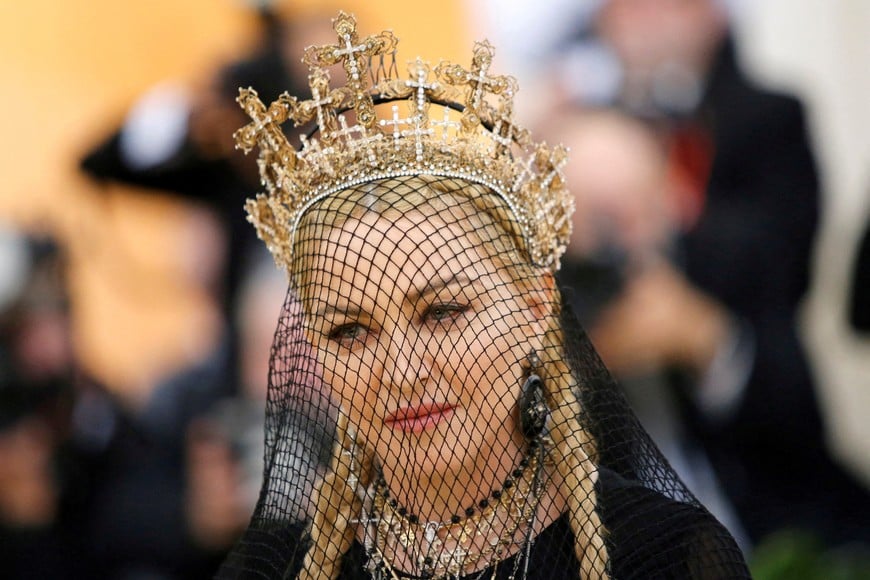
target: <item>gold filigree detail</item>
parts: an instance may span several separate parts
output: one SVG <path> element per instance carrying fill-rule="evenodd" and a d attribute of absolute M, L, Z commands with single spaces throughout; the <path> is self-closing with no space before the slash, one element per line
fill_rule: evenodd
<path fill-rule="evenodd" d="M 253 121 L 235 132 L 236 145 L 247 153 L 256 145 L 260 150 L 258 163 L 265 192 L 247 203 L 249 217 L 281 266 L 290 266 L 296 227 L 305 211 L 320 199 L 346 188 L 383 178 L 419 174 L 454 177 L 486 185 L 507 202 L 522 231 L 530 261 L 555 271 L 569 239 L 574 202 L 566 188 L 561 170 L 566 160 L 566 149 L 533 142 L 528 131 L 515 123 L 513 100 L 518 87 L 512 76 L 490 74 L 495 49 L 487 42 L 475 43 L 470 68 L 443 62 L 434 67 L 419 58 L 409 64 L 407 77 L 398 76 L 395 64 L 396 38 L 388 31 L 360 39 L 355 18 L 343 12 L 333 21 L 338 43 L 307 48 L 302 59 L 310 68 L 311 99 L 301 101 L 285 93 L 267 108 L 252 89 L 241 89 L 237 101 Z M 313 121 L 318 125 L 318 136 L 303 139 L 299 150 L 291 146 L 280 126 L 287 121 L 297 126 Z M 347 78 L 345 86 L 330 87 L 329 67 L 341 65 Z M 375 101 L 391 100 L 386 115 L 379 119 Z M 454 111 L 446 102 L 459 103 Z"/>

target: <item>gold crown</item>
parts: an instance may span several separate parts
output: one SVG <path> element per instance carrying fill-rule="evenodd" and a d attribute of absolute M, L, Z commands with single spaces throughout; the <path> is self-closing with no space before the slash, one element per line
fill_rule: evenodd
<path fill-rule="evenodd" d="M 252 89 L 241 89 L 237 101 L 253 121 L 235 133 L 236 146 L 249 153 L 256 144 L 260 150 L 258 163 L 263 185 L 268 191 L 247 202 L 248 217 L 280 265 L 290 266 L 296 229 L 302 216 L 316 202 L 342 189 L 384 178 L 422 174 L 459 178 L 488 186 L 509 205 L 522 231 L 531 262 L 556 271 L 570 235 L 573 198 L 568 194 L 561 169 L 568 157 L 565 147 L 532 142 L 528 131 L 513 122 L 513 98 L 518 86 L 512 77 L 489 75 L 494 49 L 487 41 L 475 43 L 470 70 L 444 61 L 433 68 L 419 58 L 409 64 L 409 79 L 398 78 L 395 57 L 397 39 L 389 30 L 360 40 L 354 16 L 340 12 L 334 23 L 338 44 L 307 47 L 303 59 L 310 71 L 311 99 L 301 101 L 285 92 L 267 108 Z M 280 125 L 291 120 L 297 127 L 316 120 L 319 137 L 301 137 L 301 149 L 297 152 L 289 143 Z M 331 88 L 328 67 L 341 63 L 348 79 L 344 87 Z M 392 103 L 391 117 L 378 119 L 376 103 Z M 407 99 L 407 117 L 401 118 L 398 104 Z M 441 115 L 429 115 L 432 104 L 442 107 Z M 349 124 L 345 114 L 353 112 L 353 124 Z"/>

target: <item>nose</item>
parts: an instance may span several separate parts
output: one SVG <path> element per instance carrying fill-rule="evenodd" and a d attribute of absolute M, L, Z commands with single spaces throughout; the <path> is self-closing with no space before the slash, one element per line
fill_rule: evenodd
<path fill-rule="evenodd" d="M 426 362 L 425 349 L 421 336 L 415 333 L 404 331 L 395 332 L 389 342 L 384 371 L 392 389 L 403 394 L 410 394 L 427 383 L 430 372 Z"/>

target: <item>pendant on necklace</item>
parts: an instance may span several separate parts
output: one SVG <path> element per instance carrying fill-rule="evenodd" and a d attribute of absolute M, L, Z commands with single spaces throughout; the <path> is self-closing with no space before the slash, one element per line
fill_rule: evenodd
<path fill-rule="evenodd" d="M 440 526 L 437 522 L 428 522 L 425 526 L 424 536 L 427 542 L 432 543 L 436 536 L 437 531 Z"/>

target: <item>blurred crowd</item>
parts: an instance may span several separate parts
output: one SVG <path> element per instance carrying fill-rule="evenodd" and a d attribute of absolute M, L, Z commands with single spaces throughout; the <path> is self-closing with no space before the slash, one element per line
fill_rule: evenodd
<path fill-rule="evenodd" d="M 573 291 L 573 305 L 609 368 L 617 375 L 642 423 L 695 494 L 732 531 L 761 575 L 794 557 L 796 569 L 780 569 L 788 577 L 833 577 L 841 572 L 859 577 L 867 573 L 870 538 L 870 495 L 867 486 L 836 461 L 827 446 L 817 383 L 799 333 L 798 309 L 811 284 L 810 264 L 822 208 L 818 171 L 802 105 L 794 96 L 772 92 L 754 84 L 740 68 L 727 3 L 715 0 L 608 0 L 591 13 L 586 26 L 566 42 L 587 60 L 557 64 L 547 93 L 557 95 L 542 127 L 550 141 L 565 143 L 573 150 L 568 179 L 577 204 L 572 242 L 561 273 L 562 283 Z M 811 551 L 804 542 L 816 542 L 821 576 L 813 576 L 805 561 Z M 589 71 L 597 71 L 607 82 L 587 82 Z M 841 557 L 834 565 L 828 549 Z"/>
<path fill-rule="evenodd" d="M 798 308 L 808 289 L 822 195 L 803 106 L 795 97 L 758 88 L 740 69 L 726 4 L 719 0 L 605 0 L 579 16 L 550 54 L 537 56 L 549 61 L 534 129 L 541 138 L 571 147 L 568 181 L 576 200 L 574 234 L 559 276 L 574 309 L 647 430 L 695 494 L 735 535 L 760 578 L 858 578 L 870 575 L 870 491 L 837 462 L 827 447 L 817 385 L 798 331 Z M 271 340 L 287 285 L 245 220 L 242 201 L 259 189 L 256 165 L 233 149 L 231 135 L 245 120 L 234 101 L 238 87 L 254 86 L 266 103 L 285 90 L 298 96 L 307 92 L 306 73 L 296 57 L 306 45 L 332 39 L 328 17 L 287 19 L 261 9 L 261 41 L 252 53 L 220 67 L 203 86 L 169 82 L 156 86 L 134 104 L 117 130 L 81 154 L 81 171 L 94 180 L 131 184 L 185 200 L 196 227 L 189 250 L 191 275 L 219 306 L 221 324 L 209 356 L 152 386 L 149 397 L 134 407 L 82 370 L 75 356 L 66 252 L 48 233 L 0 229 L 0 564 L 7 578 L 90 578 L 159 580 L 209 578 L 250 518 L 261 485 L 263 417 Z M 870 244 L 866 240 L 855 267 L 854 288 L 844 309 L 858 333 L 870 330 Z"/>
<path fill-rule="evenodd" d="M 210 578 L 250 518 L 261 487 L 265 404 L 271 342 L 288 283 L 245 219 L 243 200 L 258 188 L 256 163 L 233 150 L 232 134 L 245 120 L 234 99 L 240 86 L 256 86 L 265 101 L 308 85 L 295 55 L 331 28 L 328 16 L 311 22 L 287 20 L 264 8 L 259 14 L 260 40 L 251 53 L 216 70 L 206 83 L 164 82 L 151 89 L 134 104 L 117 130 L 82 153 L 80 170 L 96 182 L 135 185 L 160 196 L 174 196 L 186 206 L 188 234 L 178 251 L 187 277 L 198 285 L 220 314 L 217 335 L 203 342 L 214 345 L 208 355 L 154 383 L 144 401 L 126 398 L 87 375 L 77 359 L 71 317 L 68 255 L 49 232 L 22 231 L 7 225 L 0 232 L 0 253 L 4 278 L 0 308 L 0 378 L 0 560 L 5 578 L 168 580 Z"/>

